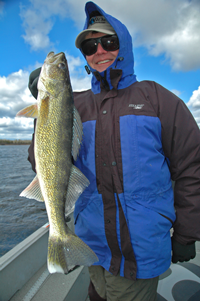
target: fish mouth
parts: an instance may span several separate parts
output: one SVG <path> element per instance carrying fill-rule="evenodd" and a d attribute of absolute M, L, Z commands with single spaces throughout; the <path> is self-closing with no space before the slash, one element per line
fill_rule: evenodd
<path fill-rule="evenodd" d="M 67 61 L 66 60 L 65 54 L 62 52 L 56 54 L 52 51 L 53 52 L 49 52 L 47 56 L 46 61 L 47 62 L 51 64 L 54 64 L 52 63 L 57 64 L 62 63 L 66 64 Z"/>

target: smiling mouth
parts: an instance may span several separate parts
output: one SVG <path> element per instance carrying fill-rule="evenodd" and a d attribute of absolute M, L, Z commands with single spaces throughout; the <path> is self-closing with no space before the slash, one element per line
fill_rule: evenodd
<path fill-rule="evenodd" d="M 101 64 L 106 63 L 112 61 L 110 60 L 103 60 L 105 61 L 101 61 L 97 62 L 97 64 Z"/>

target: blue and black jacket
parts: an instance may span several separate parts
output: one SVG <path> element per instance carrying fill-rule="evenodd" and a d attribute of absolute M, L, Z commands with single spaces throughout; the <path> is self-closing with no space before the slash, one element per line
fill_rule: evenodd
<path fill-rule="evenodd" d="M 94 250 L 99 259 L 97 263 L 115 275 L 119 274 L 129 279 L 156 277 L 166 271 L 171 262 L 171 247 L 170 228 L 174 229 L 174 237 L 179 243 L 187 244 L 200 239 L 200 131 L 193 117 L 185 105 L 178 97 L 155 82 L 147 81 L 138 82 L 134 73 L 134 63 L 132 49 L 132 39 L 126 27 L 116 19 L 105 13 L 102 9 L 92 2 L 87 2 L 86 7 L 86 22 L 83 29 L 87 28 L 91 13 L 97 10 L 103 15 L 116 31 L 120 44 L 119 54 L 114 63 L 104 73 L 99 73 L 92 69 L 92 89 L 87 91 L 74 93 L 74 101 L 83 122 L 83 140 L 79 156 L 75 163 L 89 180 L 90 184 L 76 202 L 74 214 L 75 220 L 75 233 Z M 29 149 L 29 160 L 34 168 L 33 142 Z M 175 181 L 174 194 L 172 187 L 171 180 Z"/>
<path fill-rule="evenodd" d="M 120 44 L 119 54 L 115 61 L 105 72 L 99 73 L 89 67 L 92 72 L 92 89 L 87 91 L 74 93 L 74 101 L 82 119 L 84 135 L 81 150 L 76 165 L 86 176 L 90 182 L 90 186 L 86 189 L 78 200 L 75 207 L 75 230 L 77 235 L 92 248 L 99 258 L 97 265 L 101 265 L 116 276 L 120 271 L 120 275 L 130 279 L 156 277 L 165 271 L 171 263 L 171 246 L 170 229 L 174 226 L 176 239 L 181 243 L 188 243 L 200 238 L 200 231 L 193 231 L 195 223 L 199 225 L 200 202 L 199 198 L 200 186 L 200 132 L 192 116 L 182 101 L 172 93 L 156 83 L 148 81 L 137 82 L 133 67 L 134 63 L 132 48 L 132 39 L 126 27 L 116 19 L 107 14 L 100 8 L 92 2 L 87 2 L 86 7 L 86 21 L 84 29 L 88 27 L 90 15 L 93 11 L 99 11 L 113 27 L 118 36 Z M 171 178 L 176 181 L 175 194 L 175 209 Z M 175 213 L 176 208 L 177 222 Z"/>

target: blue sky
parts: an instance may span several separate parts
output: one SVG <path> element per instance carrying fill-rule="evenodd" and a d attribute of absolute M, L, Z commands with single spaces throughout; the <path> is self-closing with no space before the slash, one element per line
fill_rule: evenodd
<path fill-rule="evenodd" d="M 33 120 L 29 118 L 15 118 L 16 113 L 22 108 L 35 102 L 27 87 L 30 72 L 41 65 L 49 51 L 65 52 L 68 62 L 73 90 L 82 90 L 90 88 L 91 76 L 87 75 L 84 68 L 85 62 L 81 54 L 74 44 L 77 34 L 81 31 L 84 24 L 85 16 L 84 8 L 86 1 L 78 0 L 0 0 L 0 111 L 0 139 L 30 139 L 33 131 Z M 139 81 L 146 80 L 154 80 L 176 94 L 187 104 L 199 125 L 200 125 L 200 0 L 194 0 L 122 0 L 97 0 L 95 3 L 102 7 L 106 12 L 118 18 L 128 27 L 133 39 L 133 47 L 135 62 L 135 73 Z"/>

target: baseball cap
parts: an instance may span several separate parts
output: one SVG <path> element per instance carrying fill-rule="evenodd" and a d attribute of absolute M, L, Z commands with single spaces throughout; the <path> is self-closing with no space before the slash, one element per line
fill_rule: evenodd
<path fill-rule="evenodd" d="M 77 48 L 80 48 L 82 42 L 85 38 L 88 33 L 94 31 L 112 35 L 116 33 L 113 28 L 106 20 L 104 16 L 94 16 L 96 17 L 92 17 L 89 22 L 88 29 L 84 30 L 80 33 L 79 34 L 76 39 L 75 44 Z"/>

